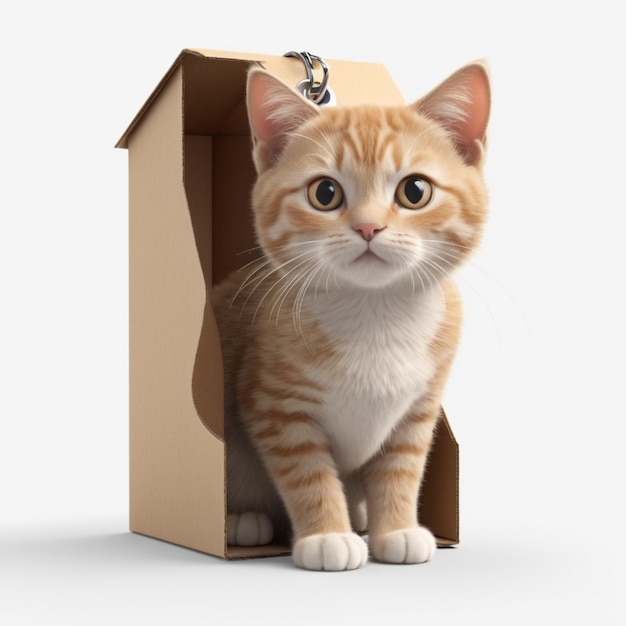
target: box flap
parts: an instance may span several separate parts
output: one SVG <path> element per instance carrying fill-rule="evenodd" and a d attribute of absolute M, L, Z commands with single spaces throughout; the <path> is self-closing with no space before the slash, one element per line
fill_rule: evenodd
<path fill-rule="evenodd" d="M 248 124 L 244 101 L 241 96 L 240 84 L 250 64 L 258 63 L 295 87 L 304 76 L 304 68 L 297 58 L 250 53 L 217 51 L 201 49 L 184 49 L 163 77 L 116 144 L 116 148 L 127 148 L 129 137 L 151 106 L 178 67 L 183 67 L 184 73 L 197 78 L 189 82 L 205 96 L 196 99 L 195 94 L 186 94 L 185 118 L 186 134 L 248 134 Z M 382 64 L 349 61 L 325 60 L 330 69 L 329 87 L 336 92 L 337 104 L 350 105 L 365 102 L 384 104 L 402 104 L 402 95 Z M 215 104 L 215 108 L 208 111 L 204 107 L 201 111 L 195 107 L 208 102 Z M 218 88 L 219 98 L 206 97 Z M 208 125 L 212 125 L 208 133 Z"/>
<path fill-rule="evenodd" d="M 202 57 L 207 55 L 198 50 L 188 49 L 184 49 L 175 60 L 131 122 L 123 134 L 115 145 L 116 148 L 128 148 L 128 138 L 135 128 L 139 123 L 153 103 L 157 98 L 175 71 L 183 64 L 185 59 L 191 56 Z M 218 56 L 224 56 L 217 53 L 215 54 Z"/>
<path fill-rule="evenodd" d="M 442 407 L 440 417 L 429 455 L 419 500 L 419 518 L 421 523 L 432 531 L 436 538 L 439 546 L 450 546 L 458 544 L 460 540 L 459 533 L 459 447 L 451 428 L 446 415 Z"/>

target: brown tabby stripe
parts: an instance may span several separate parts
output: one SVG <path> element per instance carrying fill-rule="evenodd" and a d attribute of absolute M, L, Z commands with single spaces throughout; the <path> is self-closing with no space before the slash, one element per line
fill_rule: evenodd
<path fill-rule="evenodd" d="M 385 454 L 389 454 L 416 455 L 418 456 L 426 453 L 426 449 L 422 446 L 414 444 L 408 443 L 402 443 L 393 445 L 389 446 L 386 446 L 384 450 Z"/>
<path fill-rule="evenodd" d="M 272 201 L 268 204 L 273 209 L 263 214 L 262 228 L 267 229 L 273 227 L 280 218 L 281 208 L 286 198 L 300 189 L 297 187 L 289 187 L 276 190 L 272 189 Z M 277 242 L 272 243 L 277 246 L 282 245 Z M 289 234 L 285 234 L 285 238 L 289 238 Z"/>
<path fill-rule="evenodd" d="M 401 167 L 404 159 L 404 150 L 399 142 L 392 142 L 392 157 L 394 166 L 398 171 Z"/>
<path fill-rule="evenodd" d="M 285 481 L 284 488 L 296 491 L 313 487 L 334 486 L 337 480 L 337 476 L 334 471 L 327 469 L 317 470 L 309 472 L 300 477 L 293 477 L 293 467 L 289 472 L 283 476 L 292 475 L 291 480 Z M 281 470 L 277 470 L 277 474 L 281 476 Z"/>
<path fill-rule="evenodd" d="M 297 428 L 301 424 L 307 424 L 312 423 L 311 419 L 304 420 L 300 421 L 296 420 L 285 420 L 275 416 L 276 410 L 272 415 L 258 418 L 253 420 L 249 425 L 255 436 L 260 441 L 270 439 L 279 439 L 284 436 L 287 429 L 292 426 Z"/>
<path fill-rule="evenodd" d="M 345 157 L 345 144 L 342 140 L 338 142 L 335 142 L 335 144 L 332 148 L 333 153 L 335 160 L 335 165 L 338 170 L 341 171 Z"/>
<path fill-rule="evenodd" d="M 376 475 L 382 480 L 386 481 L 390 480 L 396 482 L 405 481 L 409 482 L 417 481 L 416 472 L 411 468 L 381 467 L 376 471 Z"/>
<path fill-rule="evenodd" d="M 293 387 L 286 388 L 281 385 L 280 388 L 278 385 L 272 386 L 260 384 L 255 389 L 255 394 L 263 394 L 275 400 L 280 400 L 284 401 L 295 400 L 314 404 L 318 403 L 317 399 L 313 396 L 297 390 Z"/>
<path fill-rule="evenodd" d="M 259 422 L 279 423 L 284 425 L 291 424 L 312 424 L 313 420 L 307 413 L 301 412 L 282 412 L 274 409 L 271 413 L 267 413 L 263 415 L 256 416 L 255 419 Z"/>
<path fill-rule="evenodd" d="M 300 457 L 320 452 L 329 452 L 328 446 L 324 444 L 309 442 L 304 443 L 291 446 L 285 446 L 275 445 L 267 448 L 267 453 L 274 457 L 287 458 L 293 457 L 295 456 Z"/>
<path fill-rule="evenodd" d="M 272 373 L 277 383 L 283 384 L 291 389 L 295 387 L 307 388 L 313 391 L 321 392 L 323 387 L 306 377 L 304 373 L 300 370 L 295 368 L 293 364 L 286 361 L 278 361 L 273 364 Z"/>
<path fill-rule="evenodd" d="M 471 179 L 463 181 L 463 187 L 457 186 L 453 187 L 444 185 L 439 183 L 440 188 L 457 198 L 458 205 L 464 222 L 469 225 L 476 227 L 484 221 L 485 207 L 485 195 L 481 188 L 472 183 Z"/>

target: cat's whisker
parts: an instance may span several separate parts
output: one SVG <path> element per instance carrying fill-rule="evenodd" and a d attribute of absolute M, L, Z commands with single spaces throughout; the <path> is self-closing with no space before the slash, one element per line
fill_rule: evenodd
<path fill-rule="evenodd" d="M 301 321 L 302 313 L 302 309 L 309 287 L 322 267 L 322 263 L 316 262 L 313 266 L 305 269 L 289 283 L 286 289 L 277 313 L 277 324 L 280 310 L 289 293 L 296 285 L 300 285 L 297 293 L 293 299 L 292 308 L 292 320 L 294 328 L 303 341 L 308 351 L 310 352 L 310 347 L 305 336 Z"/>
<path fill-rule="evenodd" d="M 333 268 L 333 279 L 336 287 L 340 290 L 341 286 L 338 280 L 337 275 L 337 270 L 336 266 L 334 267 Z"/>
<path fill-rule="evenodd" d="M 467 264 L 473 269 L 477 270 L 481 275 L 487 278 L 507 296 L 512 304 L 523 317 L 526 318 L 523 310 L 519 303 L 505 285 L 492 274 L 475 262 L 470 259 Z"/>
<path fill-rule="evenodd" d="M 251 253 L 257 251 L 271 251 L 277 253 L 289 251 L 294 247 L 318 243 L 316 240 L 308 240 L 310 241 L 298 242 L 292 242 L 278 246 L 267 245 L 265 249 L 261 246 L 259 246 L 242 251 L 238 253 L 238 256 Z M 238 272 L 243 270 L 258 262 L 263 262 L 262 265 L 271 264 L 272 260 L 267 258 L 265 255 L 259 256 L 242 266 L 238 268 Z"/>
<path fill-rule="evenodd" d="M 250 297 L 256 288 L 263 282 L 265 276 L 262 271 L 272 264 L 270 260 L 266 260 L 262 263 L 242 281 L 242 282 L 230 301 L 229 308 L 232 308 L 239 295 L 255 281 L 257 281 L 257 284 L 254 288 L 248 295 L 242 308 L 242 312 Z M 260 271 L 261 273 L 260 278 L 258 275 Z"/>
<path fill-rule="evenodd" d="M 323 265 L 319 264 L 319 268 L 316 274 L 318 277 L 317 281 L 316 281 L 314 290 L 313 295 L 314 301 L 317 301 L 318 293 L 319 281 L 320 283 L 319 276 L 319 270 L 322 266 Z"/>
<path fill-rule="evenodd" d="M 311 279 L 310 273 L 309 276 L 301 285 L 294 299 L 292 307 L 292 320 L 294 327 L 300 336 L 306 341 L 302 327 L 301 318 L 302 312 L 302 308 L 307 289 Z"/>
<path fill-rule="evenodd" d="M 258 245 L 260 246 L 255 246 L 251 248 L 245 249 L 238 252 L 237 251 L 237 256 L 242 256 L 246 254 L 250 254 L 254 252 L 261 251 L 259 252 L 264 253 L 264 249 L 263 246 Z"/>
<path fill-rule="evenodd" d="M 411 292 L 412 297 L 415 296 L 416 290 L 416 285 L 415 280 L 411 266 L 408 259 L 405 262 L 406 266 L 408 270 L 408 273 L 411 279 L 412 287 L 412 294 Z"/>
<path fill-rule="evenodd" d="M 329 294 L 328 289 L 328 280 L 330 272 L 328 266 L 324 264 L 324 271 L 318 277 L 315 287 L 314 297 L 317 298 L 318 290 L 320 287 L 320 283 L 322 279 L 324 279 L 325 291 L 327 298 Z"/>
<path fill-rule="evenodd" d="M 410 257 L 405 254 L 393 254 L 390 258 L 392 264 L 394 268 L 406 268 L 406 273 L 410 277 L 412 285 L 412 296 L 414 296 L 416 291 L 416 286 L 415 281 L 413 275 L 413 270 L 410 261 Z M 401 269 L 398 271 L 402 271 Z"/>
<path fill-rule="evenodd" d="M 277 295 L 270 311 L 269 317 L 270 321 L 277 306 L 276 315 L 276 323 L 278 326 L 278 322 L 282 306 L 289 294 L 289 293 L 294 286 L 301 282 L 301 278 L 306 275 L 309 270 L 306 267 L 290 279 Z M 305 259 L 288 273 L 283 278 L 300 267 L 309 263 L 309 259 Z"/>
<path fill-rule="evenodd" d="M 256 263 L 261 263 L 261 267 L 262 266 L 270 262 L 264 257 L 257 257 L 239 268 L 238 271 L 242 271 L 255 264 Z"/>
<path fill-rule="evenodd" d="M 262 246 L 258 246 L 239 252 L 238 256 L 258 251 L 264 251 L 262 252 L 270 251 L 276 253 L 286 252 L 295 247 L 320 243 L 316 240 L 306 240 L 308 241 L 292 242 L 278 246 L 268 245 L 264 248 Z M 263 261 L 263 264 L 271 264 L 272 260 L 267 258 L 265 255 L 257 257 L 246 264 L 238 268 L 238 271 L 242 271 L 255 263 Z"/>
<path fill-rule="evenodd" d="M 327 297 L 328 297 L 330 292 L 329 287 L 329 280 L 331 276 L 331 268 L 329 267 L 327 272 L 326 274 L 325 289 Z"/>
<path fill-rule="evenodd" d="M 283 306 L 287 299 L 296 287 L 302 284 L 304 278 L 309 272 L 308 268 L 304 268 L 294 277 L 289 282 L 282 291 L 273 308 L 277 305 L 276 316 L 276 324 L 278 325 L 279 321 L 279 317 Z"/>
<path fill-rule="evenodd" d="M 260 272 L 259 276 L 253 276 L 257 274 L 257 270 L 244 281 L 233 299 L 233 302 L 238 295 L 245 290 L 247 292 L 247 296 L 241 308 L 241 315 L 247 307 L 248 303 L 256 291 L 274 272 L 274 270 L 267 272 L 263 271 L 269 267 L 271 267 L 271 262 L 267 262 Z"/>
<path fill-rule="evenodd" d="M 319 243 L 315 240 L 308 240 L 310 241 L 298 242 L 292 242 L 279 246 L 268 246 L 266 250 L 278 253 L 289 251 L 295 247 Z M 242 287 L 244 287 L 257 272 L 263 270 L 266 266 L 270 266 L 274 264 L 274 260 L 265 257 L 264 262 L 244 280 Z M 239 271 L 244 269 L 254 263 L 263 259 L 259 258 L 243 266 Z M 303 255 L 299 255 L 288 260 L 285 264 L 290 262 L 298 258 Z M 283 265 L 279 265 L 274 269 L 280 269 Z"/>
<path fill-rule="evenodd" d="M 322 263 L 318 262 L 314 268 L 306 282 L 301 289 L 297 297 L 298 305 L 298 321 L 302 336 L 303 335 L 301 323 L 301 315 L 305 297 L 308 292 L 310 286 L 315 278 L 323 267 Z M 314 296 L 314 298 L 316 294 L 316 290 Z"/>
<path fill-rule="evenodd" d="M 274 288 L 299 268 L 309 262 L 309 258 L 305 258 L 305 259 L 279 277 L 266 291 L 262 298 L 260 299 L 252 319 L 252 324 L 255 321 L 259 311 L 262 307 L 265 300 Z M 293 258 L 279 266 L 269 274 L 271 274 L 275 272 L 291 263 L 315 253 L 313 251 L 309 251 Z M 271 320 L 271 313 L 270 318 Z"/>
<path fill-rule="evenodd" d="M 459 264 L 464 261 L 464 256 L 455 254 L 444 250 L 440 250 L 433 248 L 427 248 L 428 254 L 433 257 L 439 259 L 443 263 L 447 264 L 451 268 Z"/>
<path fill-rule="evenodd" d="M 288 251 L 294 248 L 307 245 L 314 244 L 319 244 L 319 239 L 312 239 L 311 240 L 299 241 L 294 241 L 279 245 L 268 244 L 266 248 L 267 251 L 277 252 L 281 252 Z"/>
<path fill-rule="evenodd" d="M 268 315 L 268 322 L 270 322 L 275 315 L 275 321 L 277 327 L 279 325 L 280 313 L 283 304 L 289 294 L 292 287 L 299 279 L 306 270 L 302 270 L 302 271 L 290 278 L 273 299 L 273 303 Z M 277 282 L 283 282 L 283 277 Z"/>
<path fill-rule="evenodd" d="M 418 261 L 411 264 L 413 267 L 421 283 L 423 291 L 426 291 L 433 288 L 434 285 L 438 283 L 435 277 L 428 267 L 428 258 L 421 256 Z"/>
<path fill-rule="evenodd" d="M 256 263 L 258 266 L 253 274 L 260 269 L 272 262 L 268 259 L 264 255 L 256 257 L 247 263 L 239 267 L 235 272 L 242 272 L 247 269 L 253 267 Z"/>
<path fill-rule="evenodd" d="M 428 255 L 435 258 L 427 258 L 426 262 L 430 267 L 434 268 L 440 272 L 444 276 L 448 276 L 450 272 L 454 267 L 452 264 L 444 259 L 440 258 L 437 255 L 432 254 Z M 447 263 L 448 267 L 447 269 L 441 265 L 438 261 L 444 264 Z"/>
<path fill-rule="evenodd" d="M 496 317 L 492 311 L 488 303 L 478 290 L 473 286 L 473 285 L 469 284 L 467 285 L 479 300 L 487 313 L 492 323 L 496 333 L 498 340 L 498 344 L 501 350 L 504 344 L 503 336 L 500 325 Z"/>
<path fill-rule="evenodd" d="M 427 290 L 423 275 L 422 274 L 422 270 L 420 266 L 419 265 L 414 268 L 414 269 L 420 282 L 422 289 L 423 293 Z"/>
<path fill-rule="evenodd" d="M 250 299 L 258 288 L 270 277 L 291 263 L 295 261 L 309 253 L 304 253 L 292 258 L 282 264 L 275 267 L 271 270 L 267 272 L 264 271 L 274 263 L 270 260 L 268 260 L 248 276 L 247 276 L 231 301 L 231 306 L 240 293 L 249 287 L 252 283 L 256 281 L 256 283 L 248 292 L 247 297 L 242 306 L 241 313 L 245 310 Z M 255 275 L 261 272 L 260 276 Z M 269 290 L 273 289 L 272 285 Z"/>
<path fill-rule="evenodd" d="M 440 293 L 444 302 L 445 302 L 445 293 L 441 284 L 441 280 L 437 276 L 433 269 L 441 271 L 445 277 L 448 274 L 440 268 L 437 264 L 428 259 L 422 259 L 422 266 L 424 270 L 431 278 L 430 285 L 431 287 L 436 286 Z"/>
<path fill-rule="evenodd" d="M 444 252 L 452 256 L 458 254 L 452 251 L 457 249 L 461 253 L 456 257 L 460 259 L 465 259 L 468 253 L 472 252 L 473 248 L 469 246 L 445 239 L 421 239 L 422 242 L 426 244 L 436 244 L 430 248 L 435 247 L 441 252 Z"/>

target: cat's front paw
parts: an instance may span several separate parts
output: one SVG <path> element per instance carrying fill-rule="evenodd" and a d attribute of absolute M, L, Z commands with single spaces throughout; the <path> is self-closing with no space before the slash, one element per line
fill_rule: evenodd
<path fill-rule="evenodd" d="M 269 517 L 265 513 L 249 512 L 241 514 L 228 514 L 227 519 L 227 541 L 229 545 L 244 546 L 249 546 L 266 545 L 271 541 L 273 534 L 273 526 Z"/>
<path fill-rule="evenodd" d="M 398 530 L 374 537 L 370 537 L 369 544 L 372 555 L 376 560 L 387 563 L 404 564 L 413 564 L 426 562 L 432 559 L 436 550 L 436 540 L 430 531 L 422 527 Z"/>
<path fill-rule="evenodd" d="M 298 567 L 311 570 L 322 571 L 332 571 L 353 570 L 361 567 L 366 563 L 368 556 L 367 543 L 355 533 L 329 533 L 308 536 L 298 540 L 293 547 L 293 560 Z"/>

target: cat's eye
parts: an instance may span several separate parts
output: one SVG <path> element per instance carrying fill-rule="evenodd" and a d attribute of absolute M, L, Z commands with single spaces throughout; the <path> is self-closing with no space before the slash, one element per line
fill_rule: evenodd
<path fill-rule="evenodd" d="M 321 211 L 330 211 L 339 208 L 343 202 L 343 191 L 340 185 L 331 178 L 323 177 L 315 180 L 308 186 L 307 193 L 308 200 L 312 207 Z"/>
<path fill-rule="evenodd" d="M 433 189 L 431 183 L 422 176 L 412 175 L 403 179 L 396 189 L 395 199 L 398 205 L 404 208 L 415 210 L 425 207 L 431 200 L 433 193 Z"/>

